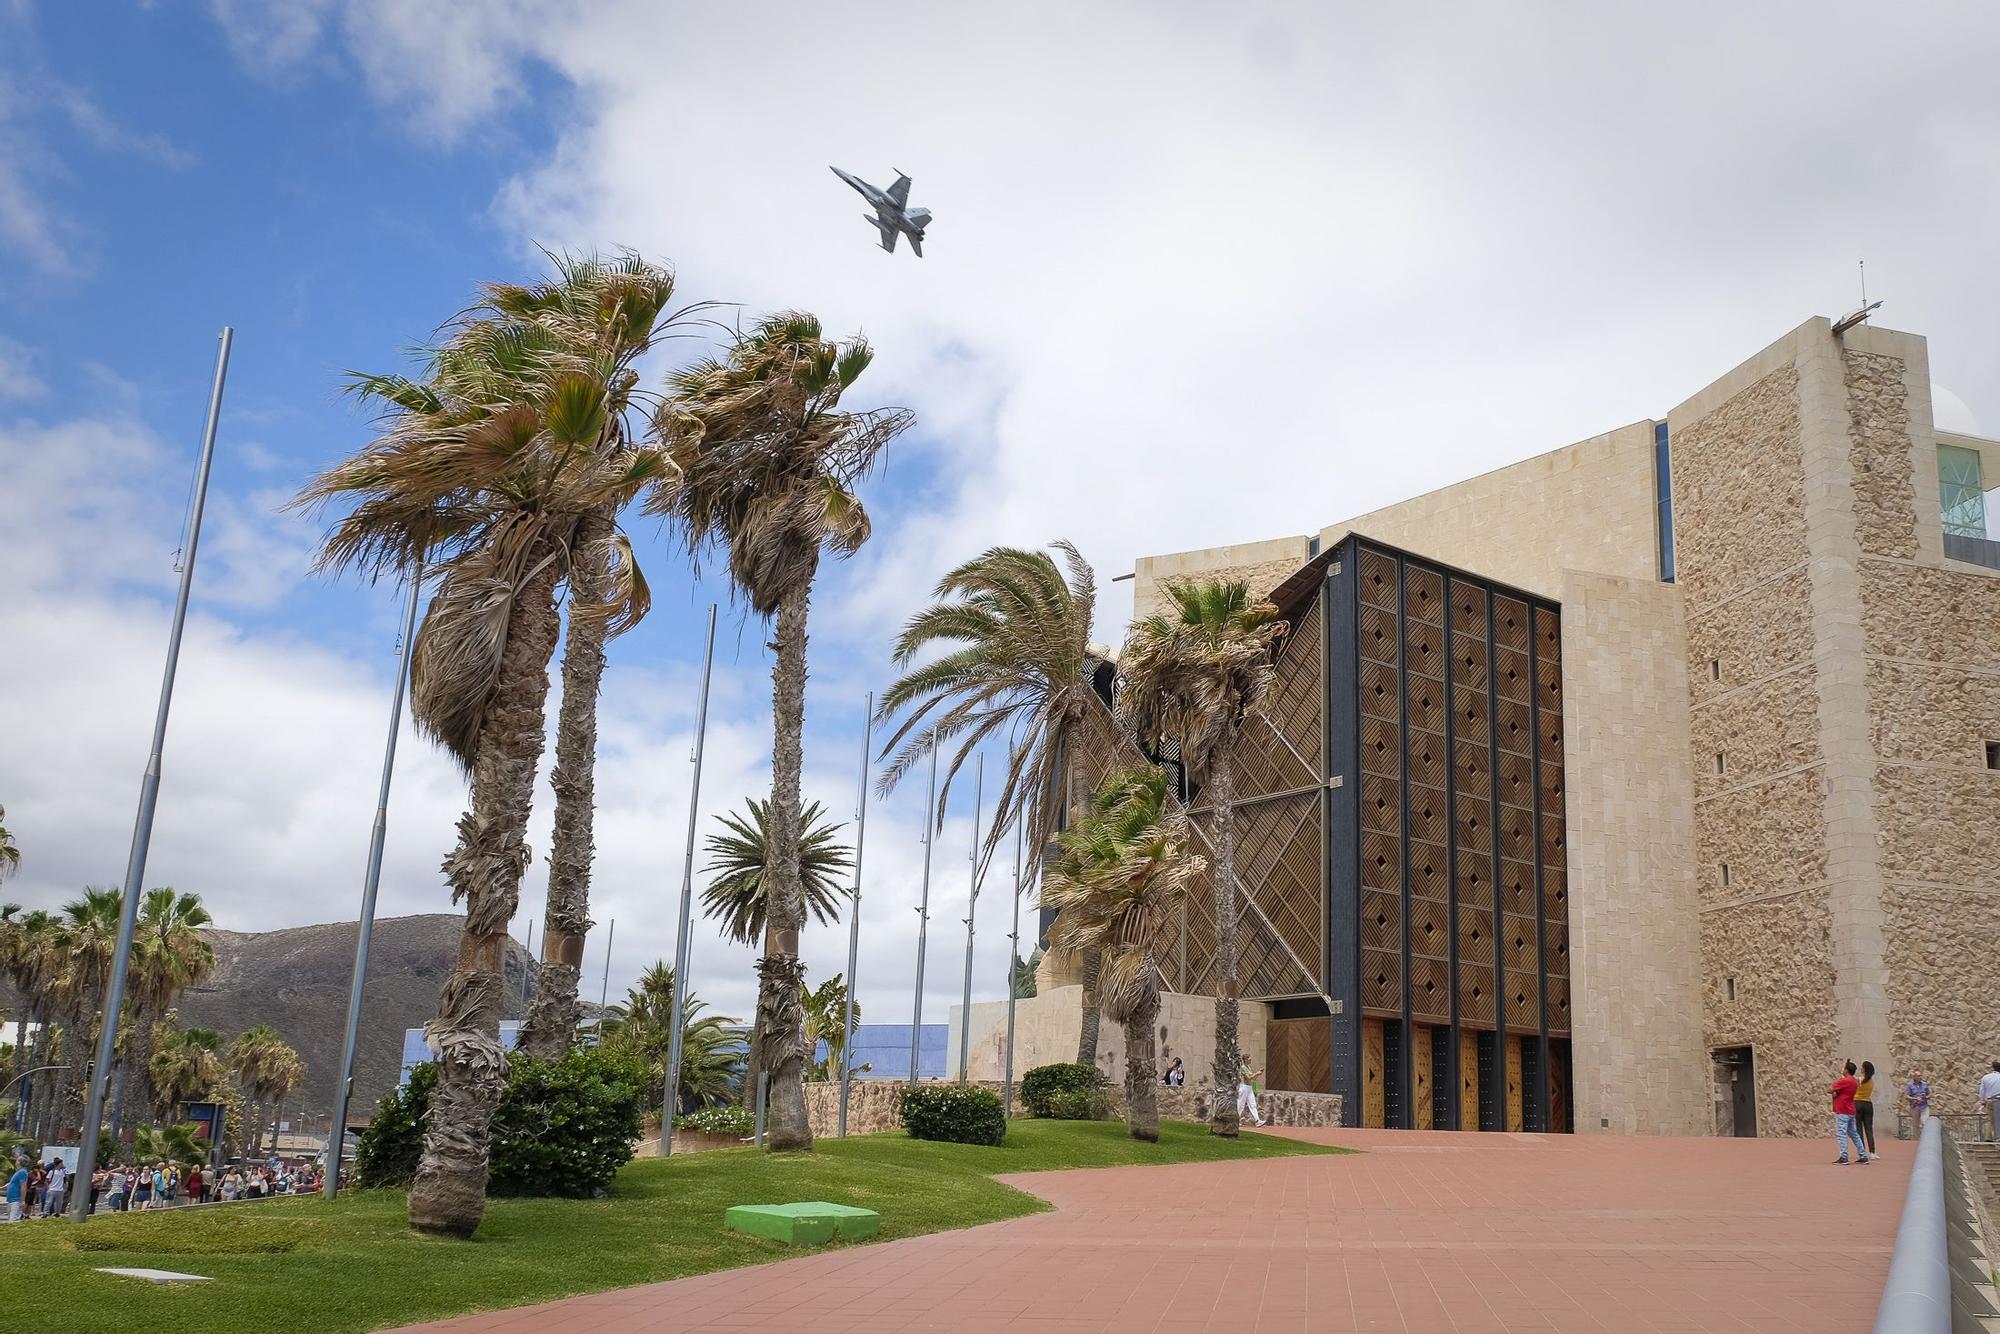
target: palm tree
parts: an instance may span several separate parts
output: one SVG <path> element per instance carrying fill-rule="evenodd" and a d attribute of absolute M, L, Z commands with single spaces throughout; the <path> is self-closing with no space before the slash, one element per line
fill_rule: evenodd
<path fill-rule="evenodd" d="M 865 340 L 828 341 L 815 317 L 794 312 L 771 316 L 734 341 L 725 360 L 707 359 L 673 376 L 671 396 L 656 418 L 656 429 L 680 475 L 676 486 L 654 492 L 653 507 L 672 518 L 695 556 L 725 546 L 732 584 L 757 615 L 775 618 L 773 681 L 774 735 L 766 893 L 767 910 L 755 1024 L 762 1057 L 772 1066 L 767 1140 L 774 1150 L 809 1149 L 813 1143 L 804 1101 L 798 936 L 808 911 L 802 877 L 800 780 L 809 600 L 823 550 L 850 556 L 866 541 L 871 525 L 855 491 L 886 445 L 912 422 L 906 410 L 843 413 L 839 402 L 873 357 Z"/>
<path fill-rule="evenodd" d="M 171 1010 L 156 1022 L 152 1031 L 152 1048 L 148 1069 L 153 1100 L 151 1110 L 158 1121 L 169 1121 L 181 1104 L 200 1098 L 221 1082 L 224 1074 L 220 1053 L 223 1045 L 221 1033 L 198 1027 L 181 1028 Z"/>
<path fill-rule="evenodd" d="M 670 466 L 656 449 L 635 447 L 608 454 L 601 448 L 625 371 L 578 350 L 544 324 L 467 316 L 431 358 L 423 383 L 400 376 L 355 377 L 356 392 L 387 408 L 380 438 L 309 483 L 298 502 L 310 506 L 359 497 L 359 504 L 327 534 L 318 567 L 401 573 L 423 557 L 440 576 L 412 652 L 412 712 L 420 727 L 442 743 L 470 774 L 472 793 L 444 872 L 467 913 L 458 957 L 426 1034 L 439 1054 L 439 1074 L 422 1156 L 408 1199 L 411 1226 L 424 1231 L 469 1237 L 484 1214 L 491 1118 L 503 1091 L 505 1056 L 499 1037 L 503 953 L 529 855 L 525 832 L 543 741 L 548 669 L 560 622 L 555 597 L 584 515 L 623 503 L 669 476 Z M 596 605 L 573 604 L 572 613 L 625 624 L 642 612 L 647 597 L 634 565 L 621 558 Z"/>
<path fill-rule="evenodd" d="M 159 1023 L 184 988 L 198 985 L 215 971 L 214 949 L 200 931 L 213 920 L 197 895 L 163 887 L 146 891 L 138 915 L 131 959 L 129 996 L 136 1028 L 132 1053 L 126 1063 L 137 1078 L 135 1100 L 140 1107 L 156 1108 L 162 1100 L 151 1084 L 151 1067 L 157 1048 Z M 114 1130 L 121 1120 L 123 1100 L 122 1084 L 119 1111 L 113 1118 Z"/>
<path fill-rule="evenodd" d="M 706 850 L 710 860 L 702 867 L 704 875 L 714 875 L 701 895 L 704 917 L 721 920 L 724 937 L 741 944 L 755 944 L 764 938 L 768 915 L 765 869 L 769 861 L 769 802 L 748 798 L 748 814 L 724 813 L 717 816 L 724 830 L 709 837 Z M 852 852 L 836 838 L 842 826 L 829 820 L 820 802 L 807 804 L 801 816 L 800 878 L 808 909 L 821 925 L 838 921 L 840 903 L 845 897 L 841 879 L 852 866 Z M 757 1028 L 752 1026 L 742 1088 L 747 1101 L 753 1094 L 761 1064 L 761 1045 Z"/>
<path fill-rule="evenodd" d="M 768 915 L 765 871 L 769 857 L 769 802 L 749 798 L 747 815 L 731 812 L 716 816 L 724 831 L 710 835 L 705 848 L 710 860 L 701 869 L 713 877 L 701 893 L 703 916 L 720 920 L 725 937 L 740 944 L 753 944 L 763 937 Z M 821 802 L 808 802 L 801 816 L 800 877 L 808 908 L 820 924 L 837 922 L 844 897 L 843 877 L 852 867 L 852 851 L 837 839 L 843 826 L 829 820 Z"/>
<path fill-rule="evenodd" d="M 569 542 L 573 551 L 568 578 L 573 610 L 566 625 L 552 786 L 555 804 L 542 949 L 533 1001 L 519 1037 L 520 1049 L 540 1059 L 560 1058 L 574 1040 L 580 1013 L 577 990 L 589 919 L 589 895 L 593 845 L 597 709 L 609 638 L 634 624 L 645 612 L 644 583 L 617 523 L 622 498 L 610 498 L 582 515 Z M 586 355 L 608 389 L 596 452 L 606 459 L 629 455 L 634 437 L 629 417 L 638 388 L 633 364 L 690 311 L 669 310 L 676 284 L 672 273 L 628 251 L 613 258 L 554 256 L 556 278 L 532 285 L 494 284 L 485 288 L 484 306 L 501 319 L 544 329 L 576 354 Z M 641 597 L 617 620 L 589 612 L 607 597 L 614 565 L 626 569 Z"/>
<path fill-rule="evenodd" d="M 825 1042 L 827 1049 L 825 1059 L 814 1062 L 814 1077 L 824 1080 L 838 1080 L 845 1067 L 846 1051 L 846 1011 L 848 991 L 843 974 L 836 974 L 815 988 L 802 988 L 803 1027 L 805 1047 L 811 1062 L 820 1042 Z M 858 1003 L 854 1011 L 856 1022 L 861 1017 Z"/>
<path fill-rule="evenodd" d="M 191 1166 L 205 1162 L 208 1148 L 199 1140 L 197 1126 L 193 1123 L 163 1123 L 157 1126 L 141 1125 L 135 1131 L 135 1152 L 140 1162 L 170 1162 Z"/>
<path fill-rule="evenodd" d="M 881 754 L 894 757 L 881 774 L 879 788 L 886 796 L 934 744 L 957 743 L 939 800 L 940 819 L 953 776 L 982 743 L 996 734 L 1009 738 L 1006 774 L 981 859 L 987 859 L 1018 820 L 1030 847 L 1046 860 L 1052 833 L 1083 797 L 1067 776 L 1080 729 L 1093 741 L 1114 741 L 1112 719 L 1095 681 L 1111 665 L 1109 652 L 1090 643 L 1095 597 L 1094 573 L 1072 544 L 1059 540 L 1050 552 L 1007 547 L 993 548 L 947 573 L 934 590 L 935 603 L 910 618 L 896 644 L 893 659 L 905 672 L 883 695 L 881 717 L 907 713 Z M 1084 955 L 1084 1003 L 1078 1062 L 1095 1063 L 1097 1046 L 1096 955 Z M 913 668 L 909 665 L 942 645 L 947 651 Z"/>
<path fill-rule="evenodd" d="M 249 1135 L 247 1156 L 256 1156 L 261 1144 L 264 1120 L 259 1111 L 272 1111 L 272 1105 L 296 1089 L 303 1077 L 303 1065 L 296 1051 L 270 1025 L 258 1024 L 238 1035 L 226 1048 L 225 1059 L 249 1105 L 244 1119 Z"/>
<path fill-rule="evenodd" d="M 50 1085 L 55 1096 L 49 1111 L 51 1134 L 66 1132 L 71 1101 L 82 1107 L 82 1094 L 90 1077 L 97 1026 L 107 1019 L 101 1012 L 120 926 L 123 890 L 106 887 L 87 887 L 81 896 L 62 906 L 59 928 L 47 940 L 51 956 L 48 980 L 49 1007 L 59 1022 L 67 1066 Z"/>
<path fill-rule="evenodd" d="M 1212 1133 L 1233 1137 L 1239 1130 L 1234 1091 L 1239 1077 L 1236 878 L 1233 751 L 1244 722 L 1269 689 L 1273 677 L 1272 648 L 1288 627 L 1270 601 L 1252 598 L 1244 581 L 1169 582 L 1164 589 L 1175 610 L 1145 618 L 1132 625 L 1121 661 L 1120 711 L 1141 743 L 1156 754 L 1170 742 L 1178 744 L 1183 765 L 1206 780 L 1201 798 L 1213 815 L 1216 1030 Z"/>
<path fill-rule="evenodd" d="M 1189 854 L 1189 822 L 1172 801 L 1166 771 L 1145 765 L 1113 772 L 1093 795 L 1088 813 L 1058 836 L 1058 852 L 1043 882 L 1041 904 L 1058 912 L 1049 932 L 1052 943 L 1072 950 L 1098 952 L 1105 962 L 1100 981 L 1100 1000 L 1107 1014 L 1123 1024 L 1126 1043 L 1126 1083 L 1129 1129 L 1135 1139 L 1158 1140 L 1156 1032 L 1161 984 L 1157 955 L 1185 900 L 1189 881 L 1207 867 L 1201 856 Z"/>
<path fill-rule="evenodd" d="M 636 1055 L 654 1071 L 648 1097 L 655 1103 L 663 1101 L 666 1063 L 670 1053 L 671 1007 L 675 983 L 674 969 L 663 961 L 656 961 L 641 976 L 622 1005 L 612 1006 L 604 1028 L 604 1046 Z M 691 991 L 684 999 L 682 1047 L 676 1106 L 706 1106 L 728 1101 L 735 1089 L 739 1040 L 731 1030 L 737 1020 L 705 1013 L 706 1003 Z"/>
<path fill-rule="evenodd" d="M 5 807 L 0 805 L 0 881 L 18 872 L 20 861 L 20 850 L 12 834 L 4 825 Z"/>
<path fill-rule="evenodd" d="M 24 1004 L 13 1016 L 15 1024 L 14 1057 L 10 1085 L 17 1085 L 29 1067 L 27 1026 L 31 1019 L 37 1024 L 37 1044 L 41 1044 L 47 1013 L 45 985 L 56 958 L 50 943 L 59 926 L 55 916 L 44 910 L 31 910 L 22 915 L 19 904 L 0 905 L 0 974 Z"/>

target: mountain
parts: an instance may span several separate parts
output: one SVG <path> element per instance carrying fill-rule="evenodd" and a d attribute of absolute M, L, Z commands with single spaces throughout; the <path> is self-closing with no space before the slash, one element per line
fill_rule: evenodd
<path fill-rule="evenodd" d="M 206 930 L 217 960 L 217 971 L 199 988 L 183 992 L 177 1004 L 182 1024 L 215 1029 L 228 1038 L 259 1022 L 271 1025 L 300 1053 L 307 1076 L 296 1097 L 306 1112 L 330 1113 L 338 1070 L 357 935 L 357 923 L 343 922 L 256 933 Z M 368 1119 L 380 1098 L 398 1082 L 404 1031 L 422 1026 L 435 1015 L 439 991 L 455 960 L 464 918 L 454 913 L 377 919 L 373 930 L 349 1116 L 350 1123 Z M 524 946 L 510 939 L 503 966 L 506 1018 L 526 1015 L 531 959 Z"/>

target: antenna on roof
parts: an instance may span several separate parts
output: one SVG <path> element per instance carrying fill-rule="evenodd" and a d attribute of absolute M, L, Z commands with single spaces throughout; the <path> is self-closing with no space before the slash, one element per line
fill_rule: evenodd
<path fill-rule="evenodd" d="M 1865 258 L 1857 261 L 1860 281 L 1861 297 L 1861 304 L 1859 308 L 1843 317 L 1833 324 L 1831 331 L 1834 337 L 1839 337 L 1852 327 L 1867 322 L 1869 315 L 1883 304 L 1880 300 L 1869 302 L 1867 294 L 1865 264 Z"/>

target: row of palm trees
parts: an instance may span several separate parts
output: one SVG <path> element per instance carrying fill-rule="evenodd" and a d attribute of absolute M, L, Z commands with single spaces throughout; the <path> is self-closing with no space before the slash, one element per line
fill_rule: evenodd
<path fill-rule="evenodd" d="M 785 311 L 725 336 L 725 348 L 670 375 L 663 392 L 642 391 L 635 363 L 663 339 L 690 331 L 701 307 L 674 308 L 674 275 L 632 253 L 608 259 L 557 257 L 547 282 L 492 285 L 434 341 L 416 375 L 356 375 L 353 391 L 383 411 L 376 439 L 305 486 L 299 504 L 344 507 L 321 546 L 320 568 L 428 579 L 431 596 L 411 653 L 413 717 L 464 766 L 472 790 L 443 871 L 467 914 L 458 960 L 427 1031 L 440 1071 L 408 1213 L 419 1231 L 469 1236 L 483 1216 L 491 1121 L 503 1087 L 500 962 L 529 858 L 524 834 L 542 750 L 551 658 L 563 637 L 563 697 L 555 739 L 554 828 L 537 993 L 521 1041 L 532 1055 L 560 1054 L 577 1036 L 576 984 L 589 922 L 596 711 L 608 640 L 643 618 L 651 599 L 621 521 L 631 507 L 662 521 L 696 563 L 718 557 L 738 598 L 774 626 L 772 791 L 757 816 L 765 831 L 759 996 L 752 1040 L 770 1077 L 769 1142 L 776 1149 L 811 1147 L 802 1086 L 805 1059 L 798 936 L 807 911 L 800 779 L 808 610 L 823 553 L 852 555 L 871 531 L 855 489 L 911 418 L 904 410 L 844 411 L 841 400 L 872 359 L 863 339 L 829 339 L 812 315 Z"/>
<path fill-rule="evenodd" d="M 90 1057 L 103 1017 L 104 994 L 118 935 L 121 891 L 94 886 L 55 911 L 0 904 L 0 971 L 22 1003 L 14 1019 L 14 1037 L 9 1086 L 26 1083 L 34 1092 L 28 1120 L 45 1138 L 78 1129 Z M 147 891 L 140 902 L 116 1049 L 112 1118 L 114 1133 L 126 1133 L 125 1109 L 170 1115 L 177 1100 L 164 1098 L 153 1075 L 153 1063 L 162 1046 L 161 1026 L 180 992 L 203 981 L 215 968 L 214 954 L 201 929 L 212 920 L 197 895 L 163 887 Z M 50 1076 L 29 1081 L 30 1070 Z M 36 1025 L 32 1043 L 27 1036 L 29 1023 Z"/>
<path fill-rule="evenodd" d="M 909 619 L 894 649 L 896 664 L 909 669 L 883 694 L 884 718 L 902 717 L 884 750 L 883 792 L 891 790 L 933 746 L 951 749 L 944 788 L 986 743 L 1004 737 L 1007 750 L 999 808 L 981 853 L 987 859 L 1017 823 L 1038 855 L 1043 907 L 1058 909 L 1049 943 L 1082 959 L 1085 1003 L 1077 1060 L 1095 1064 L 1100 1011 L 1126 1027 L 1128 1093 L 1135 1136 L 1155 1139 L 1153 1028 L 1162 981 L 1157 956 L 1194 880 L 1209 864 L 1191 850 L 1195 834 L 1156 758 L 1175 754 L 1197 793 L 1197 814 L 1206 814 L 1216 950 L 1213 1133 L 1235 1135 L 1239 1063 L 1234 791 L 1235 752 L 1242 729 L 1271 686 L 1274 648 L 1287 629 L 1272 603 L 1252 596 L 1242 581 L 1210 580 L 1166 584 L 1167 610 L 1136 620 L 1120 653 L 1091 643 L 1095 576 L 1073 545 L 1058 541 L 1050 552 L 1005 547 L 989 550 L 947 573 L 935 588 L 933 603 Z"/>
<path fill-rule="evenodd" d="M 253 1154 L 262 1142 L 263 1111 L 293 1092 L 304 1077 L 302 1059 L 274 1030 L 260 1023 L 226 1043 L 220 1032 L 180 1024 L 174 1004 L 183 991 L 204 981 L 216 967 L 213 951 L 202 930 L 212 922 L 198 895 L 163 887 L 147 891 L 140 904 L 115 1055 L 111 1135 L 129 1145 L 147 1120 L 171 1126 L 187 1101 L 223 1101 L 237 1113 L 238 1138 Z M 80 1117 L 118 925 L 120 890 L 92 887 L 54 912 L 0 903 L 0 974 L 19 998 L 3 1089 L 28 1103 L 16 1108 L 31 1142 L 57 1142 L 81 1133 Z"/>

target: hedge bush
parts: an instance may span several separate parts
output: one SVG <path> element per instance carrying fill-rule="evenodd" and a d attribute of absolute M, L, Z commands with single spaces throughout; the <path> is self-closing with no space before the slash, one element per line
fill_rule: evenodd
<path fill-rule="evenodd" d="M 506 1087 L 494 1119 L 489 1194 L 586 1197 L 599 1193 L 632 1156 L 632 1145 L 640 1133 L 646 1075 L 643 1064 L 628 1056 L 582 1048 L 555 1062 L 538 1061 L 517 1053 L 510 1058 Z M 415 1176 L 437 1071 L 434 1063 L 416 1066 L 407 1085 L 383 1098 L 356 1151 L 356 1182 L 363 1187 L 407 1187 Z"/>
<path fill-rule="evenodd" d="M 906 1089 L 902 1102 L 902 1121 L 911 1138 L 996 1147 L 1002 1145 L 1007 1130 L 1002 1102 L 996 1094 L 981 1088 L 957 1085 L 917 1085 Z"/>
<path fill-rule="evenodd" d="M 1101 1072 L 1092 1066 L 1079 1063 L 1061 1063 L 1036 1067 L 1026 1072 L 1021 1081 L 1021 1095 L 1024 1106 L 1036 1117 L 1052 1119 L 1103 1119 L 1110 1112 L 1109 1086 Z"/>

